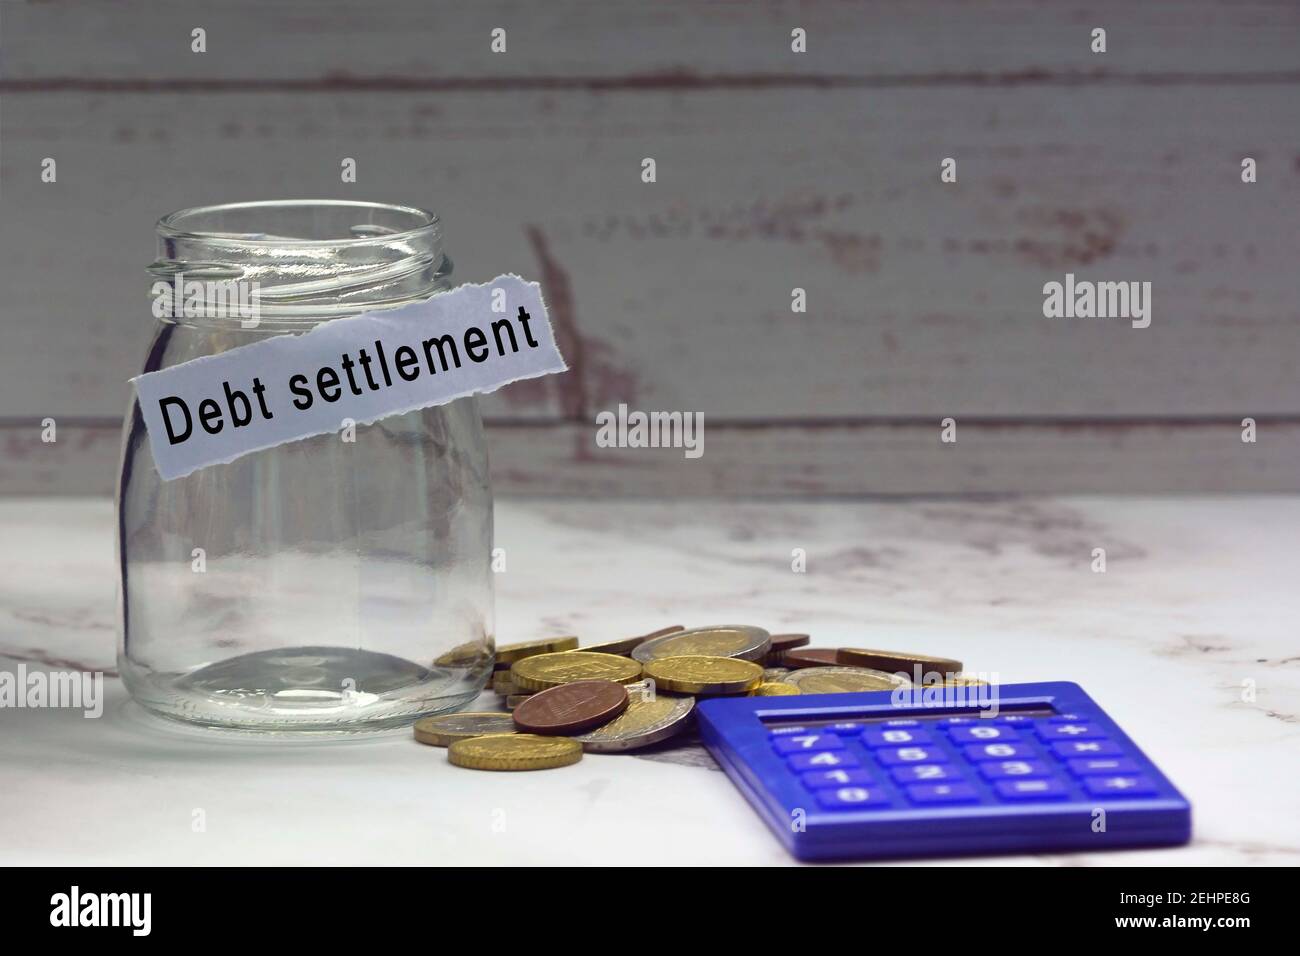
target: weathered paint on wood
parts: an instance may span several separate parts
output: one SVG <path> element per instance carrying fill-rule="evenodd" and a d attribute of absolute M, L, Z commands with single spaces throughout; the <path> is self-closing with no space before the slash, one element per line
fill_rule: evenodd
<path fill-rule="evenodd" d="M 747 2 L 728 0 L 368 0 L 243 0 L 104 3 L 100 0 L 48 0 L 0 5 L 0 27 L 24 42 L 6 43 L 6 76 L 11 82 L 100 81 L 115 83 L 170 78 L 190 83 L 214 80 L 269 84 L 278 82 L 416 84 L 447 90 L 501 83 L 586 82 L 610 89 L 694 88 L 702 84 L 879 84 L 1199 83 L 1209 79 L 1295 74 L 1300 12 L 1289 0 L 1184 0 L 1158 3 L 1106 0 L 1073 3 L 1036 0 L 917 0 L 895 3 L 818 0 Z M 1108 30 L 1108 54 L 1100 57 L 1089 49 L 1094 27 Z M 197 26 L 207 30 L 208 53 L 192 54 L 189 32 Z M 489 46 L 493 28 L 506 29 L 507 52 L 494 55 Z M 791 52 L 791 29 L 807 30 L 807 53 Z"/>
<path fill-rule="evenodd" d="M 0 284 L 0 420 L 8 440 L 47 415 L 90 425 L 88 467 L 124 407 L 149 334 L 142 266 L 153 257 L 152 220 L 167 210 L 209 201 L 315 194 L 428 204 L 444 216 L 458 277 L 476 281 L 507 270 L 541 278 L 572 374 L 510 387 L 485 402 L 499 461 L 535 460 L 538 446 L 566 447 L 597 411 L 617 405 L 700 412 L 732 449 L 705 487 L 769 493 L 771 468 L 812 468 L 814 494 L 905 491 L 887 468 L 844 467 L 843 444 L 948 415 L 1007 423 L 1006 472 L 959 455 L 956 473 L 900 451 L 901 464 L 929 469 L 917 490 L 1159 490 L 1295 488 L 1296 448 L 1270 445 L 1272 467 L 1187 452 L 1198 421 L 1291 420 L 1299 413 L 1300 311 L 1294 292 L 1300 129 L 1294 122 L 1300 9 L 1291 3 L 1049 4 L 1012 0 L 989 4 L 474 3 L 96 4 L 61 1 L 0 6 Z M 1072 271 L 1082 278 L 1152 281 L 1152 328 L 1134 330 L 1117 320 L 1048 320 L 1041 315 L 1042 285 Z M 525 470 L 506 486 L 552 492 L 610 487 L 598 465 L 579 455 L 543 475 Z M 654 468 L 632 486 L 698 493 L 710 468 Z M 33 482 L 27 459 L 0 465 L 0 491 Z M 103 485 L 95 469 L 66 465 L 63 491 Z M 1106 451 L 1109 472 L 1094 469 L 1078 420 Z M 808 29 L 810 54 L 789 53 L 790 25 Z M 1244 155 L 1259 160 L 1260 182 L 1242 185 L 1238 166 Z M 1092 26 L 1107 27 L 1110 53 L 1087 51 Z M 939 184 L 938 162 L 958 158 L 959 183 Z M 42 157 L 58 158 L 59 183 L 39 183 Z M 507 28 L 508 53 L 488 52 L 488 30 Z M 342 157 L 358 159 L 359 183 L 338 182 Z M 208 29 L 208 54 L 188 51 L 193 26 Z M 659 182 L 639 182 L 642 157 L 657 159 Z M 789 312 L 794 286 L 808 290 L 808 313 Z M 773 445 L 762 437 L 766 428 L 809 440 Z"/>
<path fill-rule="evenodd" d="M 1037 423 L 957 421 L 957 442 L 942 444 L 939 423 L 709 425 L 706 418 L 702 457 L 688 460 L 681 449 L 599 448 L 593 424 L 551 423 L 489 425 L 487 431 L 494 488 L 501 494 L 608 496 L 817 496 L 1000 494 L 1045 492 L 1130 494 L 1295 491 L 1300 460 L 1300 420 L 1261 420 L 1255 444 L 1242 443 L 1240 423 L 1229 420 L 1127 424 L 1112 422 Z M 0 488 L 15 494 L 112 494 L 121 437 L 116 426 L 60 426 L 58 443 L 42 445 L 37 426 L 0 428 Z"/>
<path fill-rule="evenodd" d="M 442 212 L 459 276 L 478 281 L 507 270 L 543 279 L 576 371 L 569 378 L 507 390 L 487 407 L 491 417 L 574 415 L 624 400 L 640 407 L 701 411 L 715 420 L 932 415 L 1079 415 L 1282 414 L 1299 411 L 1300 312 L 1292 269 L 1300 232 L 1293 199 L 1300 176 L 1300 126 L 1276 121 L 1294 107 L 1293 87 L 1200 91 L 1193 102 L 1176 89 L 1068 93 L 1078 115 L 1063 112 L 1060 90 L 919 90 L 894 92 L 887 117 L 867 107 L 859 93 L 792 91 L 640 96 L 633 111 L 622 98 L 468 93 L 432 101 L 417 95 L 130 97 L 63 94 L 6 97 L 0 274 L 5 282 L 5 347 L 0 353 L 1 416 L 117 415 L 147 343 L 146 280 L 155 216 L 192 203 L 280 195 L 376 196 L 429 205 Z M 1042 286 L 1069 273 L 1085 278 L 1153 282 L 1152 327 L 1134 330 L 1123 320 L 1044 319 Z M 1261 183 L 1241 184 L 1238 161 L 1247 151 L 1261 161 Z M 40 160 L 50 154 L 59 160 L 59 182 L 37 182 Z M 959 183 L 939 183 L 939 160 L 958 156 Z M 358 185 L 337 182 L 343 156 L 358 160 Z M 658 159 L 658 183 L 642 184 L 639 163 L 646 154 Z M 807 289 L 808 313 L 789 309 L 793 287 Z"/>

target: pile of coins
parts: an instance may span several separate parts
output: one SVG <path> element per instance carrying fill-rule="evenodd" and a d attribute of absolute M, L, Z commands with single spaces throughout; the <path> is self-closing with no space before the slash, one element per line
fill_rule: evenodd
<path fill-rule="evenodd" d="M 450 763 L 466 768 L 510 771 L 554 768 L 576 763 L 586 753 L 620 753 L 651 746 L 678 736 L 692 725 L 695 698 L 715 696 L 767 696 L 891 690 L 919 681 L 952 684 L 976 682 L 961 676 L 962 662 L 951 659 L 863 648 L 811 648 L 808 634 L 774 634 L 754 626 L 728 625 L 690 629 L 677 625 L 641 636 L 580 647 L 577 637 L 560 637 L 498 647 L 490 685 L 508 711 L 459 713 L 422 718 L 413 725 L 417 742 L 447 748 Z"/>

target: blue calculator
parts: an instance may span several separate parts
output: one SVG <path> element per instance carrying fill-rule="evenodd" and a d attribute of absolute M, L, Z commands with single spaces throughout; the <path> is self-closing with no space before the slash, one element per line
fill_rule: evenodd
<path fill-rule="evenodd" d="M 791 853 L 802 860 L 890 858 L 979 853 L 1038 852 L 1184 844 L 1190 839 L 1190 804 L 1157 767 L 1078 685 L 1064 681 L 983 687 L 997 706 L 896 704 L 891 691 L 797 696 L 722 698 L 701 701 L 696 709 L 702 739 L 722 767 Z"/>

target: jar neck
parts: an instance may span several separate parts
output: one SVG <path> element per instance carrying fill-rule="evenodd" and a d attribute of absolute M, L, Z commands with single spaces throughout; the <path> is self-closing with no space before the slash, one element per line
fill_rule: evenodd
<path fill-rule="evenodd" d="M 443 251 L 441 225 L 435 214 L 416 208 L 353 201 L 307 200 L 232 204 L 183 210 L 166 216 L 158 223 L 159 257 L 150 267 L 155 315 L 165 321 L 298 332 L 325 320 L 408 304 L 448 287 L 452 264 Z"/>

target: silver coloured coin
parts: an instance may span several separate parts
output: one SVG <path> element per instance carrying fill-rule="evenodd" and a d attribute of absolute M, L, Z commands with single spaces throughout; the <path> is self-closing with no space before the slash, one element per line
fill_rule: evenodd
<path fill-rule="evenodd" d="M 770 633 L 762 628 L 743 625 L 723 625 L 685 630 L 644 642 L 632 651 L 632 657 L 643 663 L 669 657 L 692 656 L 706 656 L 736 658 L 751 661 L 759 660 L 766 655 L 771 643 Z"/>
<path fill-rule="evenodd" d="M 804 668 L 792 671 L 780 680 L 798 687 L 803 694 L 836 693 L 851 693 L 867 691 L 889 690 L 910 685 L 910 681 L 897 675 L 867 668 L 842 666 Z"/>
<path fill-rule="evenodd" d="M 652 700 L 645 700 L 636 694 L 630 694 L 630 704 L 623 714 L 597 729 L 573 738 L 582 744 L 584 751 L 591 753 L 619 753 L 646 747 L 668 739 L 690 726 L 695 698 L 658 695 Z"/>
<path fill-rule="evenodd" d="M 433 746 L 447 746 L 454 740 L 475 736 L 515 732 L 515 728 L 510 714 L 493 712 L 462 712 L 425 717 L 416 721 L 412 727 L 416 741 Z"/>

